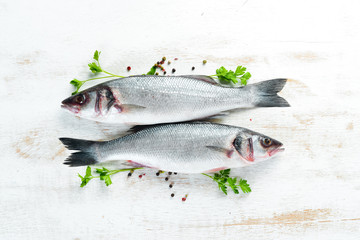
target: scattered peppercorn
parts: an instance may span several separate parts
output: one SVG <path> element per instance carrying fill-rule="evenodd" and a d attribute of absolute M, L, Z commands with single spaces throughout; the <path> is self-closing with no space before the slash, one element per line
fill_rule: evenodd
<path fill-rule="evenodd" d="M 174 60 L 178 60 L 178 58 L 174 58 Z"/>
<path fill-rule="evenodd" d="M 184 197 L 183 196 L 182 201 L 186 201 L 186 198 Z"/>
<path fill-rule="evenodd" d="M 176 69 L 174 67 L 172 70 L 172 73 L 175 73 Z"/>
<path fill-rule="evenodd" d="M 173 193 L 172 192 L 171 197 L 174 197 L 176 195 Z"/>
<path fill-rule="evenodd" d="M 168 175 L 172 175 L 172 172 L 168 172 Z"/>
<path fill-rule="evenodd" d="M 158 65 L 161 63 L 158 61 L 157 64 Z"/>
<path fill-rule="evenodd" d="M 130 171 L 128 174 L 128 177 L 131 177 L 132 175 L 132 173 Z"/>
<path fill-rule="evenodd" d="M 164 61 L 161 61 L 160 64 L 164 64 Z"/>
<path fill-rule="evenodd" d="M 193 65 L 192 70 L 195 70 L 195 67 Z"/>
<path fill-rule="evenodd" d="M 168 181 L 170 179 L 167 177 L 166 176 L 165 181 Z"/>
<path fill-rule="evenodd" d="M 139 175 L 139 178 L 142 178 L 142 175 Z"/>
<path fill-rule="evenodd" d="M 177 175 L 177 172 L 174 172 L 175 175 Z"/>
<path fill-rule="evenodd" d="M 159 75 L 159 73 L 157 72 L 154 74 Z"/>
<path fill-rule="evenodd" d="M 203 64 L 206 64 L 207 62 L 207 60 L 203 60 Z"/>
<path fill-rule="evenodd" d="M 174 186 L 171 184 L 170 183 L 169 188 L 172 188 Z"/>
<path fill-rule="evenodd" d="M 166 59 L 165 55 L 162 59 L 162 61 L 165 61 Z"/>
<path fill-rule="evenodd" d="M 130 71 L 131 69 L 131 67 L 129 65 L 127 68 L 127 71 Z"/>
<path fill-rule="evenodd" d="M 164 71 L 164 75 L 166 75 L 166 71 Z"/>
<path fill-rule="evenodd" d="M 168 61 L 168 65 L 172 64 L 171 63 L 171 61 Z"/>
<path fill-rule="evenodd" d="M 159 176 L 160 175 L 160 171 L 159 170 L 156 174 L 156 176 Z"/>

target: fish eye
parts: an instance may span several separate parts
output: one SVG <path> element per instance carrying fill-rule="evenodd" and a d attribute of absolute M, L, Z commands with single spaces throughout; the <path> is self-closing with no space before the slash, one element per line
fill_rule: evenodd
<path fill-rule="evenodd" d="M 268 138 L 264 138 L 261 142 L 261 143 L 264 147 L 268 147 L 272 144 L 272 140 Z"/>
<path fill-rule="evenodd" d="M 80 95 L 77 95 L 74 99 L 75 102 L 79 104 L 83 104 L 85 101 L 85 96 L 82 94 L 78 94 Z"/>

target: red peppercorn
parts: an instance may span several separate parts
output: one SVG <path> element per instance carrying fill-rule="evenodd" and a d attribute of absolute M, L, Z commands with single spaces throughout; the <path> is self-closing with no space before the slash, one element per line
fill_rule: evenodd
<path fill-rule="evenodd" d="M 131 67 L 129 65 L 127 68 L 127 71 L 130 71 L 131 69 Z"/>
<path fill-rule="evenodd" d="M 139 178 L 142 178 L 142 175 L 139 175 Z"/>
<path fill-rule="evenodd" d="M 186 198 L 184 197 L 183 196 L 182 201 L 186 201 Z"/>
<path fill-rule="evenodd" d="M 174 60 L 178 60 L 178 58 L 174 58 Z"/>
<path fill-rule="evenodd" d="M 252 119 L 249 120 L 252 121 Z"/>

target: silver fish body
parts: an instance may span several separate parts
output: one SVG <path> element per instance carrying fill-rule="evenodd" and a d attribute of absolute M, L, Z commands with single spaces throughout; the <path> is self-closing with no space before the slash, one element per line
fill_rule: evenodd
<path fill-rule="evenodd" d="M 64 145 L 71 150 L 79 150 L 78 152 L 72 153 L 64 163 L 73 166 L 80 166 L 118 160 L 135 167 L 142 166 L 167 171 L 187 173 L 197 173 L 218 171 L 222 169 L 242 167 L 251 164 L 268 159 L 278 152 L 283 150 L 280 142 L 264 135 L 244 128 L 219 124 L 199 122 L 192 123 L 166 124 L 150 127 L 114 140 L 103 142 L 98 142 L 65 138 L 60 138 Z"/>
<path fill-rule="evenodd" d="M 226 111 L 239 108 L 266 107 L 284 107 L 289 105 L 285 100 L 277 95 L 286 83 L 286 79 L 275 79 L 253 84 L 238 88 L 223 87 L 217 83 L 210 77 L 198 75 L 184 76 L 150 76 L 142 75 L 140 76 L 133 76 L 121 79 L 117 79 L 94 86 L 64 100 L 62 107 L 81 117 L 102 122 L 111 123 L 125 123 L 135 125 L 166 123 L 186 121 L 205 118 Z"/>

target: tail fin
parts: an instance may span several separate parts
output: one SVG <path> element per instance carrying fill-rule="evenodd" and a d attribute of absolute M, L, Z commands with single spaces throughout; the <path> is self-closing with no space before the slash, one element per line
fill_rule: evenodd
<path fill-rule="evenodd" d="M 278 78 L 280 79 L 274 79 L 265 81 L 251 85 L 253 91 L 256 96 L 257 96 L 255 102 L 255 106 L 262 107 L 289 107 L 290 105 L 285 99 L 277 95 L 278 92 L 281 91 L 286 83 L 287 79 L 282 79 Z"/>
<path fill-rule="evenodd" d="M 94 164 L 98 162 L 97 157 L 93 152 L 92 150 L 92 146 L 96 143 L 95 141 L 91 141 L 78 139 L 66 138 L 59 138 L 60 141 L 70 150 L 80 150 L 77 152 L 72 153 L 65 161 L 64 164 L 68 165 L 71 167 L 78 166 L 82 166 Z"/>

